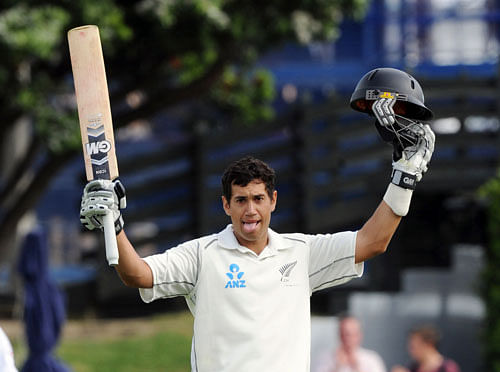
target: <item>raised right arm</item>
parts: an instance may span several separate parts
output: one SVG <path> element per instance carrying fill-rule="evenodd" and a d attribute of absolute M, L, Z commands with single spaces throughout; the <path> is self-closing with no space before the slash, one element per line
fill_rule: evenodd
<path fill-rule="evenodd" d="M 143 259 L 139 257 L 134 248 L 128 239 L 123 229 L 124 223 L 121 214 L 121 209 L 126 207 L 125 189 L 120 181 L 99 180 L 95 180 L 90 182 L 85 186 L 82 198 L 80 213 L 80 219 L 83 226 L 90 230 L 98 228 L 102 229 L 103 223 L 102 219 L 105 214 L 111 213 L 115 222 L 115 226 L 119 257 L 118 265 L 115 266 L 117 273 L 125 285 L 136 288 L 152 288 L 153 284 L 153 274 L 150 268 Z"/>
<path fill-rule="evenodd" d="M 119 276 L 124 284 L 130 287 L 139 288 L 151 288 L 153 285 L 153 274 L 150 267 L 146 263 L 137 253 L 128 239 L 123 229 L 117 236 L 117 240 L 119 253 L 119 261 L 115 268 Z"/>

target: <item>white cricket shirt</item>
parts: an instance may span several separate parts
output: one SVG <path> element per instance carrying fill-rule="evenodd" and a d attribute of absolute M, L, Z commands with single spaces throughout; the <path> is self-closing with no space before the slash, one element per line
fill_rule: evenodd
<path fill-rule="evenodd" d="M 154 288 L 140 289 L 141 298 L 147 303 L 160 298 L 184 296 L 194 317 L 194 331 L 191 355 L 192 372 L 306 372 L 310 371 L 310 295 L 317 290 L 341 284 L 362 275 L 363 264 L 354 264 L 356 231 L 322 235 L 290 234 L 279 234 L 269 229 L 269 245 L 258 255 L 239 244 L 233 232 L 232 225 L 228 225 L 223 231 L 184 243 L 163 253 L 144 258 L 153 271 Z"/>

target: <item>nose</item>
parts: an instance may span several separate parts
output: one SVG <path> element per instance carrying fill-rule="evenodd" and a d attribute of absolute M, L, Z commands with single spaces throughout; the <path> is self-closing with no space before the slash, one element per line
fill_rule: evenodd
<path fill-rule="evenodd" d="M 256 214 L 255 204 L 254 202 L 250 200 L 247 204 L 246 213 L 248 215 L 252 215 Z"/>

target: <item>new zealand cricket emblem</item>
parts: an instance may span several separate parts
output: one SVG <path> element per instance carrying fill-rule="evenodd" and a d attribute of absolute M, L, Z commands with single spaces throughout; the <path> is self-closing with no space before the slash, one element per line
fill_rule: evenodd
<path fill-rule="evenodd" d="M 279 271 L 281 274 L 282 275 L 281 280 L 283 282 L 288 282 L 289 280 L 290 275 L 294 267 L 296 266 L 297 262 L 298 261 L 295 261 L 284 265 L 280 267 Z"/>

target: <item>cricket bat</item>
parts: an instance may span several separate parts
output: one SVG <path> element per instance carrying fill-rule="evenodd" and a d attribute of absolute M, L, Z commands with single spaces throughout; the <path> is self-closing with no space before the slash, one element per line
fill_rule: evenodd
<path fill-rule="evenodd" d="M 87 181 L 102 179 L 113 180 L 118 177 L 118 169 L 116 156 L 110 103 L 101 42 L 98 27 L 93 24 L 70 29 L 67 33 L 77 103 Z M 103 218 L 106 253 L 106 257 L 109 265 L 114 266 L 118 264 L 118 251 L 113 218 L 111 213 L 107 213 Z"/>

